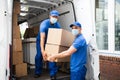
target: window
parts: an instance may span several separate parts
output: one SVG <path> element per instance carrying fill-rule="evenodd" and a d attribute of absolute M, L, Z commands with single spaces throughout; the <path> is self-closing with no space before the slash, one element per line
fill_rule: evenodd
<path fill-rule="evenodd" d="M 28 24 L 29 23 L 25 22 L 19 25 L 20 27 L 21 38 L 24 39 L 23 37 L 25 32 L 26 28 L 28 28 Z"/>
<path fill-rule="evenodd" d="M 120 0 L 116 0 L 115 3 L 115 49 L 116 51 L 120 51 L 120 12 L 119 14 L 120 8 Z"/>
<path fill-rule="evenodd" d="M 99 50 L 108 50 L 108 13 L 107 15 L 108 1 L 106 0 L 96 0 L 96 35 L 97 45 Z"/>

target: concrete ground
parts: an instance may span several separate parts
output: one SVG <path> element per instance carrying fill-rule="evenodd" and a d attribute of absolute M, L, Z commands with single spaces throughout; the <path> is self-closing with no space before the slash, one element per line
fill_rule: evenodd
<path fill-rule="evenodd" d="M 42 75 L 41 73 L 41 77 L 37 78 L 34 78 L 34 69 L 30 69 L 29 71 L 28 69 L 28 75 L 23 77 L 16 78 L 16 80 L 50 80 L 49 71 L 44 69 Z M 64 72 L 58 71 L 57 76 L 57 80 L 70 80 L 70 75 L 69 74 Z"/>

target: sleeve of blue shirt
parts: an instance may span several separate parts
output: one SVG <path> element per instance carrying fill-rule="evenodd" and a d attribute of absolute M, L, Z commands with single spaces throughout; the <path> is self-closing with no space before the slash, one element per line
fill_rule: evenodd
<path fill-rule="evenodd" d="M 45 22 L 43 21 L 40 25 L 40 32 L 45 33 L 47 26 Z"/>
<path fill-rule="evenodd" d="M 60 24 L 58 22 L 57 24 L 58 28 L 61 28 Z"/>
<path fill-rule="evenodd" d="M 85 39 L 82 39 L 79 38 L 75 39 L 75 40 L 72 45 L 74 48 L 78 50 L 79 48 L 85 46 L 86 44 L 86 43 Z"/>

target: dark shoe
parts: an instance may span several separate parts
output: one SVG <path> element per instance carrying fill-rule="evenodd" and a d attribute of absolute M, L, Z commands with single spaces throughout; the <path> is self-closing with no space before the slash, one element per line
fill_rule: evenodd
<path fill-rule="evenodd" d="M 56 75 L 52 76 L 50 76 L 51 80 L 57 80 L 56 77 Z"/>
<path fill-rule="evenodd" d="M 34 78 L 38 78 L 42 75 L 39 74 L 36 74 L 35 73 Z"/>

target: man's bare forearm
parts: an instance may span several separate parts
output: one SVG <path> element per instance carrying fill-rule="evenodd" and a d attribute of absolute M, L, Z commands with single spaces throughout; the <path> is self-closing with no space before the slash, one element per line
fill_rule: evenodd
<path fill-rule="evenodd" d="M 45 34 L 43 33 L 40 34 L 41 36 L 40 40 L 41 39 L 40 43 L 41 49 L 42 54 L 45 50 L 44 45 L 45 47 Z"/>

